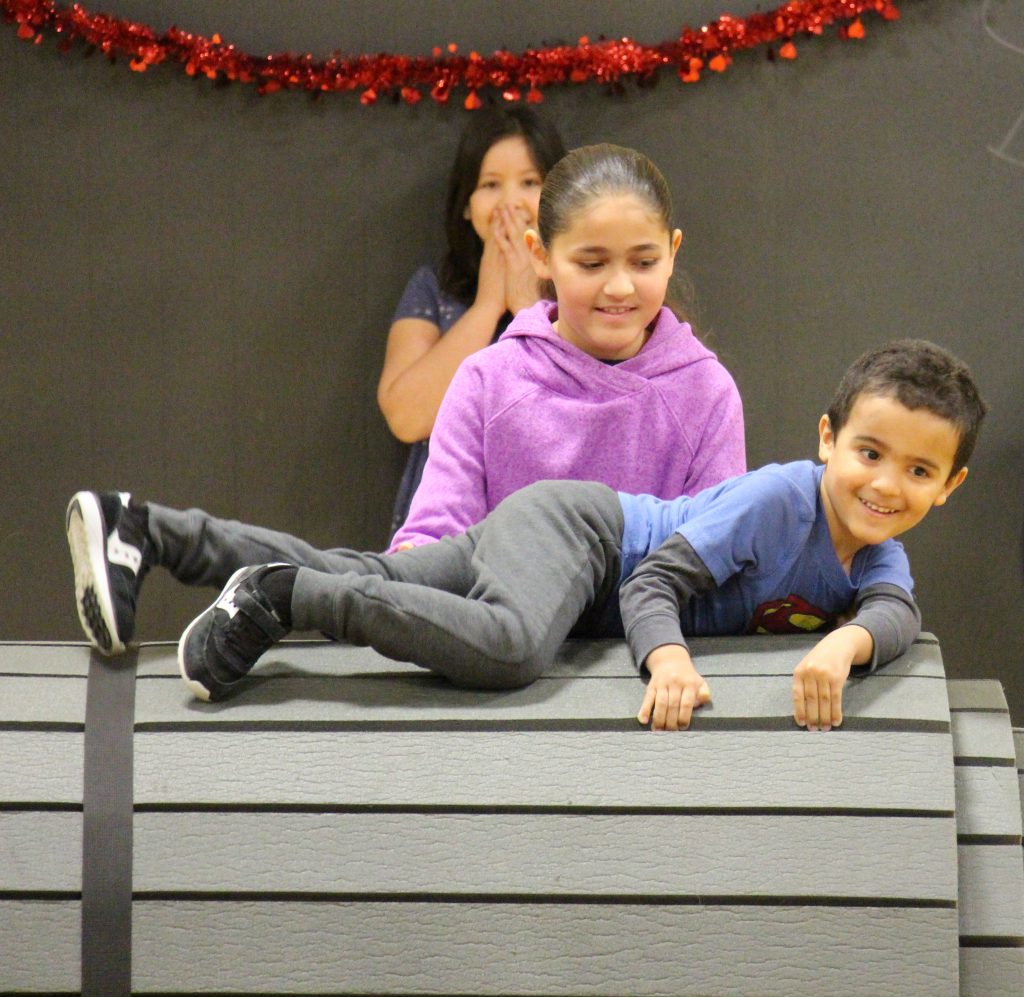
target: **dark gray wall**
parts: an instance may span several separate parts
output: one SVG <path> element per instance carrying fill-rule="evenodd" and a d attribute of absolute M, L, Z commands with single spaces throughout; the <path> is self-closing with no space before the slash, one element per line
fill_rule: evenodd
<path fill-rule="evenodd" d="M 411 270 L 439 248 L 440 191 L 465 111 L 432 104 L 362 107 L 351 97 L 280 94 L 262 99 L 245 86 L 217 87 L 164 66 L 140 76 L 77 49 L 62 58 L 51 39 L 34 47 L 0 24 L 0 241 L 0 351 L 4 421 L 0 452 L 5 495 L 0 518 L 1 637 L 23 639 L 78 638 L 62 524 L 65 501 L 79 487 L 112 487 L 287 529 L 323 545 L 381 546 L 402 456 L 373 404 L 389 314 Z M 866 40 L 800 39 L 796 63 L 768 62 L 762 52 L 745 54 L 723 75 L 686 88 L 666 72 L 656 89 L 612 95 L 594 84 L 549 92 L 543 109 L 563 126 L 569 145 L 609 139 L 644 150 L 662 167 L 672 185 L 686 237 L 681 261 L 698 288 L 702 324 L 740 384 L 748 417 L 750 464 L 814 455 L 816 421 L 844 365 L 865 347 L 901 335 L 927 336 L 955 350 L 973 365 L 993 410 L 965 488 L 908 538 L 926 627 L 940 636 L 950 675 L 1001 677 L 1019 721 L 1024 715 L 1021 541 L 1024 416 L 1020 400 L 1024 348 L 1019 317 L 1024 290 L 1024 106 L 1024 9 L 1013 0 L 902 0 L 899 23 L 868 19 Z M 486 51 L 604 34 L 657 42 L 724 12 L 750 14 L 754 2 L 654 0 L 638 6 L 611 2 L 321 2 L 104 0 L 103 10 L 149 23 L 220 34 L 246 51 L 401 51 L 422 53 L 448 40 Z M 172 638 L 209 597 L 155 576 L 147 585 L 138 633 L 143 639 Z"/>

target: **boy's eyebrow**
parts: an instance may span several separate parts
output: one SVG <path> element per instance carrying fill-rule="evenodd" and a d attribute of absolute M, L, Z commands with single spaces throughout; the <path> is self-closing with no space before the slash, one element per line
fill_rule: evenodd
<path fill-rule="evenodd" d="M 854 437 L 857 442 L 869 444 L 877 449 L 884 450 L 888 450 L 892 449 L 882 440 L 865 434 L 861 434 Z M 931 468 L 937 471 L 941 471 L 941 465 L 935 461 L 929 458 L 921 456 L 912 456 L 910 459 L 913 463 L 923 465 Z"/>

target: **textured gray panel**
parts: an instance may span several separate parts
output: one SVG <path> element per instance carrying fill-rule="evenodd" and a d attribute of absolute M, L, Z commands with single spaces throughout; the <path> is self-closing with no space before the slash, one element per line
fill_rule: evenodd
<path fill-rule="evenodd" d="M 633 732 L 523 731 L 494 732 L 248 732 L 138 733 L 135 738 L 135 797 L 137 803 L 190 802 L 320 803 L 326 801 L 348 804 L 602 806 L 896 808 L 954 813 L 950 737 L 943 733 L 835 732 L 830 733 L 721 731 L 656 734 L 638 730 Z M 600 773 L 602 778 L 574 778 L 572 773 Z"/>
<path fill-rule="evenodd" d="M 525 720 L 586 722 L 612 720 L 633 724 L 645 691 L 640 679 L 541 679 L 520 690 L 490 691 L 459 689 L 435 676 L 423 674 L 373 677 L 260 680 L 257 674 L 227 704 L 199 704 L 180 680 L 147 679 L 137 682 L 136 723 L 163 723 L 266 721 L 315 721 L 336 723 Z M 844 717 L 949 723 L 944 684 L 929 678 L 873 676 L 866 680 L 852 679 L 843 696 Z M 714 701 L 698 711 L 693 722 L 694 729 L 740 718 L 762 718 L 795 728 L 792 719 L 791 681 L 788 676 L 752 677 L 719 676 L 709 680 Z"/>
<path fill-rule="evenodd" d="M 1017 938 L 1024 943 L 1024 866 L 1019 845 L 959 845 L 958 851 L 960 906 L 960 936 L 981 937 L 988 936 Z"/>
<path fill-rule="evenodd" d="M 0 720 L 7 723 L 37 723 L 42 722 L 84 725 L 85 713 L 86 682 L 84 677 L 23 676 L 0 675 Z"/>
<path fill-rule="evenodd" d="M 46 803 L 61 802 L 81 803 L 83 778 L 83 734 L 79 732 L 44 732 L 27 730 L 23 731 L 0 731 L 0 759 L 4 760 L 0 767 L 0 802 Z"/>
<path fill-rule="evenodd" d="M 21 900 L 0 900 L 0 991 L 55 992 L 77 992 L 81 984 L 80 957 L 80 904 L 74 901 Z"/>
<path fill-rule="evenodd" d="M 83 642 L 0 642 L 0 677 L 6 674 L 29 674 L 79 676 L 85 677 L 88 671 L 89 657 L 89 645 Z"/>
<path fill-rule="evenodd" d="M 691 643 L 702 673 L 708 677 L 726 674 L 773 675 L 788 676 L 818 638 L 797 635 L 775 636 L 758 635 L 741 638 L 696 638 Z M 270 675 L 289 674 L 322 675 L 423 674 L 423 669 L 411 664 L 392 661 L 371 649 L 320 641 L 286 641 L 275 648 L 259 666 L 261 672 Z M 636 669 L 626 644 L 620 640 L 572 640 L 565 643 L 545 675 L 549 677 L 636 677 Z M 917 641 L 906 654 L 879 669 L 877 673 L 892 676 L 903 675 L 944 679 L 944 672 L 938 645 L 928 636 Z M 147 644 L 139 649 L 139 676 L 178 676 L 175 644 Z"/>
<path fill-rule="evenodd" d="M 992 759 L 1004 760 L 1008 764 L 1015 764 L 1015 750 L 1008 715 L 1003 713 L 957 712 L 951 714 L 954 754 L 957 761 L 983 760 Z"/>
<path fill-rule="evenodd" d="M 1017 772 L 1011 768 L 1000 766 L 959 766 L 955 767 L 957 833 L 961 835 L 1022 835 L 1022 816 Z"/>
<path fill-rule="evenodd" d="M 994 710 L 1008 713 L 1008 706 L 1001 683 L 996 680 L 981 680 L 949 679 L 947 683 L 950 710 Z"/>
<path fill-rule="evenodd" d="M 304 993 L 655 994 L 749 995 L 795 997 L 833 993 L 854 997 L 955 997 L 957 990 L 956 912 L 951 909 L 653 906 L 360 903 L 299 904 L 138 901 L 133 926 L 133 985 L 137 994 L 176 988 L 186 979 L 193 989 Z"/>
<path fill-rule="evenodd" d="M 956 849 L 951 818 L 784 817 L 758 816 L 347 813 L 343 814 L 277 813 L 157 813 L 135 815 L 135 890 L 140 891 L 387 893 L 588 895 L 600 893 L 642 897 L 664 895 L 847 897 L 957 900 Z M 808 859 L 826 841 L 856 841 L 833 854 L 827 878 Z"/>
<path fill-rule="evenodd" d="M 82 862 L 82 816 L 81 812 L 0 812 L 0 891 L 80 891 Z"/>
<path fill-rule="evenodd" d="M 960 997 L 1019 997 L 1024 991 L 1024 948 L 965 947 L 960 950 Z"/>

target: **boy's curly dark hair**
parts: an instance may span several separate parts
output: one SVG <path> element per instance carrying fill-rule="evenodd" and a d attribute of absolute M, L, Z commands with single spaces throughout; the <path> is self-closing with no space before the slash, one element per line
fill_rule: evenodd
<path fill-rule="evenodd" d="M 980 395 L 969 368 L 950 352 L 926 340 L 904 338 L 867 351 L 850 366 L 842 378 L 827 412 L 832 431 L 837 435 L 846 422 L 856 399 L 865 394 L 893 397 L 910 410 L 924 409 L 952 423 L 959 430 L 960 438 L 951 473 L 955 473 L 967 464 L 973 451 L 987 407 Z"/>

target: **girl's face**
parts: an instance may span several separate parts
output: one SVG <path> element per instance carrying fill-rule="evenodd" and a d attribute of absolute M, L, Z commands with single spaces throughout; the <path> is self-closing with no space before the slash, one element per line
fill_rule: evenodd
<path fill-rule="evenodd" d="M 539 205 L 542 177 L 534 162 L 525 139 L 517 135 L 500 139 L 489 148 L 482 161 L 476 188 L 470 197 L 464 215 L 483 242 L 487 240 L 495 213 L 502 206 L 509 206 L 519 215 L 524 225 L 535 225 Z"/>
<path fill-rule="evenodd" d="M 531 229 L 526 236 L 538 277 L 554 282 L 559 313 L 555 326 L 560 336 L 592 356 L 604 360 L 622 360 L 636 355 L 647 340 L 648 328 L 662 306 L 682 235 L 678 229 L 669 234 L 661 217 L 634 194 L 596 197 L 573 217 L 569 227 L 552 238 L 550 247 L 543 247 L 538 234 Z"/>

